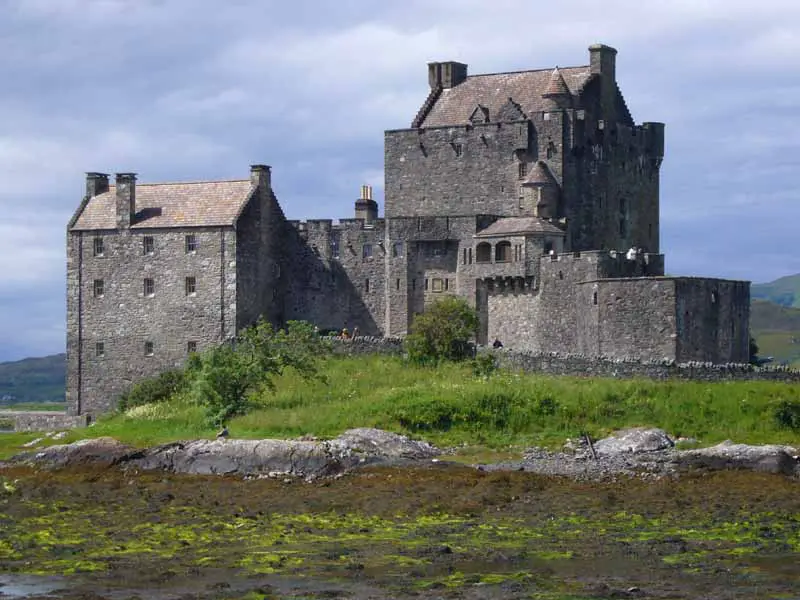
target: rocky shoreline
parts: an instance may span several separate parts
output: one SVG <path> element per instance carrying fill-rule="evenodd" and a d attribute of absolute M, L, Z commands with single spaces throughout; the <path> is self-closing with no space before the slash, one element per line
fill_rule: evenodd
<path fill-rule="evenodd" d="M 448 467 L 464 465 L 447 459 L 454 450 L 444 451 L 428 443 L 378 429 L 360 428 L 349 430 L 331 440 L 308 438 L 293 440 L 244 440 L 228 439 L 179 441 L 141 450 L 125 445 L 112 438 L 103 437 L 28 451 L 11 458 L 6 465 L 53 469 L 80 467 L 114 467 L 131 470 L 207 475 L 230 475 L 251 478 L 297 478 L 311 481 L 323 478 L 333 478 L 363 467 L 401 465 Z M 628 477 L 655 480 L 691 471 L 745 470 L 778 474 L 800 479 L 799 449 L 777 445 L 752 446 L 728 441 L 708 448 L 680 449 L 680 445 L 661 429 L 635 428 L 617 432 L 609 437 L 593 442 L 587 438 L 569 441 L 561 452 L 530 448 L 520 460 L 471 465 L 481 471 L 519 471 L 591 481 Z"/>

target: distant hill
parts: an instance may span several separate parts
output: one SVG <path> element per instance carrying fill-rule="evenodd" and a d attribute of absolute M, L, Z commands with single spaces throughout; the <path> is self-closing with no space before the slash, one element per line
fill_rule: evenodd
<path fill-rule="evenodd" d="M 762 284 L 753 284 L 751 287 L 751 298 L 754 299 L 769 301 L 783 306 L 800 308 L 800 274 L 797 274 L 789 276 L 783 277 L 771 282 Z"/>
<path fill-rule="evenodd" d="M 28 403 L 65 402 L 66 354 L 58 354 L 44 357 L 23 359 L 19 361 L 0 363 L 0 405 L 6 405 L 24 402 Z"/>
<path fill-rule="evenodd" d="M 786 362 L 794 366 L 800 367 L 800 308 L 796 308 L 784 306 L 762 300 L 753 300 L 751 304 L 751 312 L 750 329 L 759 347 L 759 353 L 761 357 L 773 356 L 777 364 Z"/>

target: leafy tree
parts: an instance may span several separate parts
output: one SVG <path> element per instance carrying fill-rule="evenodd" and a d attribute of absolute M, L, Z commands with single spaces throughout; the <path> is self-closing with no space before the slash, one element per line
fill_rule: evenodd
<path fill-rule="evenodd" d="M 444 360 L 460 360 L 472 357 L 472 348 L 470 342 L 475 336 L 478 323 L 477 314 L 462 297 L 446 296 L 429 306 L 425 312 L 415 317 L 410 332 L 405 341 L 405 345 L 410 360 L 422 364 L 436 364 Z"/>
<path fill-rule="evenodd" d="M 755 365 L 759 364 L 759 359 L 758 355 L 760 350 L 754 337 L 751 335 L 749 339 L 749 363 Z"/>
<path fill-rule="evenodd" d="M 134 385 L 125 393 L 121 396 L 117 404 L 117 409 L 123 412 L 129 409 L 142 405 L 163 402 L 170 399 L 172 395 L 185 389 L 188 384 L 187 373 L 181 369 L 170 369 L 156 376 L 141 380 Z"/>
<path fill-rule="evenodd" d="M 209 422 L 218 425 L 235 416 L 244 414 L 256 406 L 263 391 L 274 389 L 274 378 L 283 373 L 286 368 L 293 368 L 306 378 L 318 377 L 318 359 L 327 352 L 327 346 L 314 334 L 312 325 L 304 322 L 290 321 L 286 329 L 274 330 L 269 323 L 260 319 L 257 324 L 243 331 L 235 341 L 221 345 L 193 358 L 189 370 L 193 374 L 192 395 L 195 401 L 205 407 Z"/>

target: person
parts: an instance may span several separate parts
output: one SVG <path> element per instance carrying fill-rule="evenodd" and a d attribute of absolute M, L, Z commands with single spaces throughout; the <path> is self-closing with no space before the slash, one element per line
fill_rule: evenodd
<path fill-rule="evenodd" d="M 352 337 L 355 338 L 359 336 L 359 330 L 358 326 L 355 326 L 353 329 Z"/>
<path fill-rule="evenodd" d="M 498 348 L 502 348 L 503 346 L 502 342 L 497 338 L 496 337 L 493 343 L 493 348 L 498 349 Z"/>
<path fill-rule="evenodd" d="M 229 436 L 229 432 L 227 426 L 223 424 L 221 430 L 217 433 L 216 437 L 219 439 L 225 439 Z"/>
<path fill-rule="evenodd" d="M 346 327 L 342 329 L 341 336 L 344 339 L 348 339 L 350 338 L 350 334 L 347 328 Z"/>

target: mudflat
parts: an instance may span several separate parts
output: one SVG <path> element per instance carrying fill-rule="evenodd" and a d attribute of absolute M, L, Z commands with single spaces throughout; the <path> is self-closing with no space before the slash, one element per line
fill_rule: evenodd
<path fill-rule="evenodd" d="M 97 468 L 40 471 L 25 467 L 8 467 L 0 472 L 0 571 L 8 575 L 61 576 L 58 590 L 28 598 L 191 599 L 346 598 L 533 598 L 551 600 L 613 598 L 797 598 L 800 587 L 800 482 L 787 476 L 741 471 L 693 473 L 651 481 L 621 475 L 614 481 L 584 481 L 525 472 L 484 472 L 465 466 L 432 463 L 425 466 L 370 467 L 336 478 L 307 482 L 293 478 L 248 479 L 223 476 L 182 475 Z"/>

